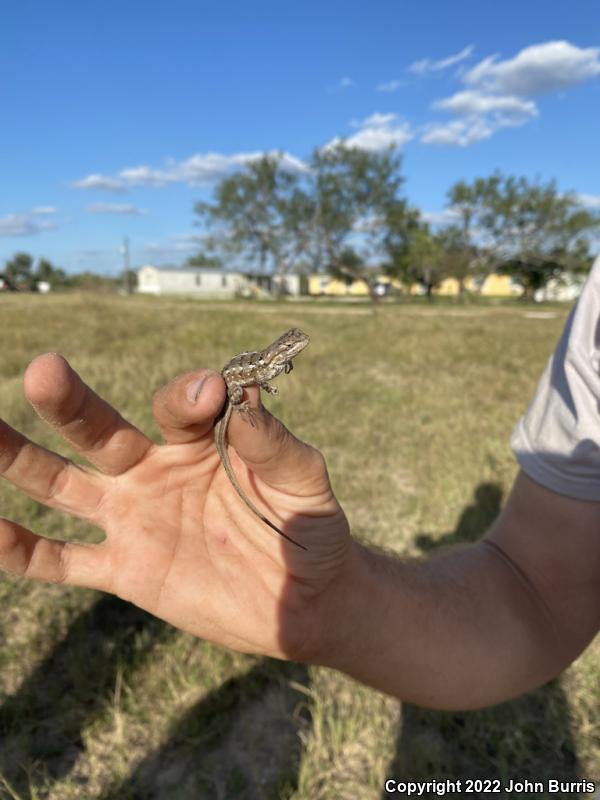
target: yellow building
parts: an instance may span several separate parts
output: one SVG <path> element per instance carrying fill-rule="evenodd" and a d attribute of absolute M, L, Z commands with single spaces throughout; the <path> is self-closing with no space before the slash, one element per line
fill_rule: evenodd
<path fill-rule="evenodd" d="M 492 273 L 485 278 L 478 293 L 484 296 L 509 297 L 517 297 L 522 295 L 523 289 L 507 275 L 500 275 L 496 273 Z"/>
<path fill-rule="evenodd" d="M 353 297 L 369 297 L 369 289 L 367 283 L 361 279 L 356 280 L 337 278 L 331 276 L 327 274 L 313 274 L 308 276 L 308 293 L 310 296 Z M 397 280 L 384 275 L 379 275 L 376 280 L 376 285 L 382 288 L 382 295 L 388 292 L 392 287 L 396 289 L 403 290 L 402 284 Z"/>
<path fill-rule="evenodd" d="M 369 291 L 365 280 L 356 280 L 335 278 L 327 274 L 313 274 L 308 276 L 308 295 L 315 297 L 321 296 L 336 297 L 369 297 Z M 522 295 L 522 288 L 512 281 L 509 276 L 492 273 L 482 281 L 477 281 L 472 277 L 467 278 L 465 282 L 465 288 L 468 292 L 482 296 L 495 297 L 513 297 Z M 414 296 L 424 294 L 424 289 L 419 283 L 413 283 L 409 289 L 398 280 L 381 274 L 377 279 L 377 284 L 381 289 L 381 295 L 385 294 L 392 288 Z M 456 278 L 446 278 L 434 291 L 434 295 L 447 296 L 459 296 L 459 284 Z"/>
<path fill-rule="evenodd" d="M 509 297 L 520 296 L 522 293 L 522 288 L 513 282 L 509 276 L 492 273 L 484 279 L 483 283 L 475 280 L 471 277 L 467 277 L 464 284 L 466 291 L 482 296 Z M 445 296 L 457 296 L 459 293 L 459 284 L 457 279 L 453 278 L 447 278 L 442 282 L 438 288 L 434 290 L 434 294 Z"/>

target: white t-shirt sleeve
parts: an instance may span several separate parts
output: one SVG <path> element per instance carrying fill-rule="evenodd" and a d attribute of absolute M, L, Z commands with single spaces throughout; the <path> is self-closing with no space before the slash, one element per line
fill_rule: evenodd
<path fill-rule="evenodd" d="M 600 255 L 595 261 L 578 301 L 570 315 L 560 340 L 541 378 L 530 406 L 513 431 L 511 446 L 522 469 L 537 482 L 558 493 L 584 500 L 600 501 Z"/>

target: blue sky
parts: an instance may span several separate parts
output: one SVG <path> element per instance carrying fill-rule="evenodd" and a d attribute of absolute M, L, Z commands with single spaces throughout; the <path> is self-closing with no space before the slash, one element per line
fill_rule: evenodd
<path fill-rule="evenodd" d="M 217 179 L 259 153 L 280 150 L 299 162 L 315 148 L 342 136 L 370 149 L 395 144 L 403 154 L 406 196 L 435 222 L 441 220 L 451 183 L 500 170 L 533 178 L 556 179 L 561 190 L 575 190 L 587 205 L 600 210 L 600 5 L 594 1 L 549 2 L 406 0 L 270 2 L 139 2 L 135 1 L 37 2 L 3 3 L 0 25 L 0 265 L 18 250 L 49 258 L 69 271 L 90 270 L 115 274 L 120 268 L 122 238 L 129 236 L 132 265 L 180 263 L 198 247 L 193 203 L 209 197 Z"/>

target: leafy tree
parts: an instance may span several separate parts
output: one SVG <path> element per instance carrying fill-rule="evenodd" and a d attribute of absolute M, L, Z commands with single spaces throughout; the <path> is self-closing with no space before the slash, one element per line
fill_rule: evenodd
<path fill-rule="evenodd" d="M 53 287 L 65 284 L 67 276 L 63 270 L 54 266 L 48 259 L 40 258 L 38 261 L 34 276 L 33 274 L 34 281 L 43 281 L 48 283 Z"/>
<path fill-rule="evenodd" d="M 427 223 L 420 223 L 411 233 L 408 246 L 407 260 L 411 276 L 423 286 L 427 297 L 431 300 L 433 291 L 447 275 L 444 260 L 443 238 L 432 233 Z"/>
<path fill-rule="evenodd" d="M 473 229 L 478 209 L 478 192 L 479 184 L 470 185 L 463 181 L 459 181 L 451 187 L 448 193 L 448 205 L 457 215 L 459 219 L 456 225 L 451 225 L 444 229 L 442 236 L 442 244 L 444 248 L 449 276 L 453 277 L 458 281 L 460 297 L 464 294 L 466 279 L 475 272 L 484 273 L 489 272 L 492 267 L 484 260 L 475 243 Z"/>
<path fill-rule="evenodd" d="M 292 270 L 296 260 L 308 247 L 310 225 L 314 214 L 311 199 L 303 187 L 301 177 L 285 168 L 282 156 L 265 156 L 259 160 L 252 161 L 240 172 L 226 178 L 216 187 L 214 203 L 198 203 L 195 208 L 201 219 L 215 228 L 217 238 L 225 252 L 243 255 L 262 269 L 272 268 L 281 276 L 277 286 L 284 287 L 283 276 Z"/>
<path fill-rule="evenodd" d="M 351 246 L 345 246 L 341 252 L 337 261 L 328 265 L 330 274 L 334 277 L 344 281 L 348 284 L 354 281 L 363 281 L 366 285 L 372 300 L 376 302 L 381 299 L 376 290 L 377 282 L 377 274 L 373 267 L 369 268 L 362 257 Z"/>
<path fill-rule="evenodd" d="M 583 208 L 572 193 L 559 193 L 553 180 L 546 183 L 531 183 L 524 177 L 507 176 L 497 173 L 487 179 L 479 178 L 470 185 L 458 184 L 450 190 L 450 198 L 462 197 L 469 208 L 469 224 L 474 223 L 479 240 L 491 263 L 501 272 L 512 276 L 523 287 L 525 299 L 532 299 L 536 289 L 541 288 L 552 278 L 560 278 L 568 270 L 584 270 L 589 262 L 589 235 L 600 223 L 599 218 Z"/>
<path fill-rule="evenodd" d="M 23 288 L 35 291 L 37 287 L 37 283 L 41 281 L 47 282 L 52 286 L 65 285 L 67 278 L 66 273 L 61 269 L 56 267 L 46 258 L 40 258 L 34 268 L 34 259 L 29 253 L 19 252 L 6 263 L 4 273 L 9 280 L 16 288 Z"/>
<path fill-rule="evenodd" d="M 407 233 L 414 216 L 401 194 L 404 179 L 401 173 L 401 158 L 392 148 L 379 152 L 370 152 L 340 142 L 333 146 L 314 150 L 311 161 L 312 187 L 315 211 L 312 243 L 315 263 L 325 266 L 331 274 L 365 282 L 374 301 L 380 299 L 377 289 L 379 270 L 368 264 L 367 254 L 385 261 L 384 270 L 396 276 L 400 270 L 401 253 L 405 253 L 407 245 Z M 358 252 L 357 247 L 361 247 L 364 255 Z"/>
<path fill-rule="evenodd" d="M 16 285 L 31 285 L 33 276 L 32 272 L 34 261 L 33 257 L 29 254 L 24 252 L 14 254 L 13 258 L 6 262 L 4 272 L 12 283 Z"/>
<path fill-rule="evenodd" d="M 445 276 L 456 279 L 460 297 L 464 296 L 466 279 L 473 274 L 475 268 L 478 264 L 478 252 L 474 245 L 470 243 L 470 238 L 464 227 L 456 225 L 450 225 L 438 231 L 436 237 L 441 249 L 440 258 Z"/>
<path fill-rule="evenodd" d="M 400 190 L 404 180 L 400 172 L 401 158 L 391 149 L 381 152 L 371 152 L 352 147 L 341 142 L 333 146 L 314 150 L 311 162 L 315 211 L 315 223 L 316 245 L 324 257 L 324 262 L 333 270 L 343 266 L 343 254 L 347 254 L 354 241 L 359 237 L 374 253 L 381 248 L 385 230 L 386 216 L 394 211 L 398 215 L 406 210 L 406 203 L 400 196 Z"/>
<path fill-rule="evenodd" d="M 478 196 L 479 182 L 477 181 L 471 186 L 463 181 L 459 181 L 451 187 L 448 193 L 449 204 L 452 209 L 459 217 L 464 242 L 470 244 L 470 239 L 472 232 L 473 221 L 478 209 Z"/>
<path fill-rule="evenodd" d="M 216 187 L 213 203 L 197 203 L 195 210 L 206 224 L 212 227 L 212 241 L 219 241 L 224 252 L 242 255 L 264 269 L 273 268 L 281 278 L 301 262 L 314 268 L 325 268 L 334 274 L 366 281 L 374 298 L 374 272 L 356 248 L 361 245 L 372 254 L 383 255 L 388 221 L 394 222 L 394 243 L 397 249 L 408 214 L 406 201 L 399 196 L 403 180 L 400 171 L 401 159 L 391 149 L 382 153 L 372 153 L 339 143 L 334 146 L 315 150 L 306 173 L 293 173 L 286 169 L 281 156 L 266 156 L 249 164 L 240 172 L 226 178 Z"/>
<path fill-rule="evenodd" d="M 187 267 L 215 268 L 215 269 L 222 268 L 224 262 L 219 257 L 202 252 L 200 252 L 190 257 L 185 261 L 184 266 Z"/>
<path fill-rule="evenodd" d="M 116 291 L 119 287 L 121 283 L 121 278 L 118 278 L 100 275 L 87 271 L 81 273 L 71 274 L 66 277 L 65 286 L 82 291 L 99 292 L 107 293 Z"/>
<path fill-rule="evenodd" d="M 398 278 L 405 286 L 409 290 L 414 283 L 419 281 L 419 270 L 414 263 L 415 249 L 419 249 L 419 242 L 423 237 L 423 226 L 418 209 L 408 208 L 405 204 L 399 203 L 392 206 L 387 210 L 382 241 L 382 247 L 385 257 L 383 268 L 386 274 Z"/>

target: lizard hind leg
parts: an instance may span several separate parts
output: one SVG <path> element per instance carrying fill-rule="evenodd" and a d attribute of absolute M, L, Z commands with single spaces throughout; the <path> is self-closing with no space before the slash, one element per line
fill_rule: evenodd
<path fill-rule="evenodd" d="M 246 400 L 235 405 L 234 407 L 240 414 L 244 415 L 245 420 L 249 422 L 252 427 L 256 427 L 256 420 L 257 414 L 256 410 L 251 407 L 250 403 Z M 265 382 L 259 384 L 260 388 L 267 392 L 269 394 L 273 396 L 278 394 L 278 388 Z"/>
<path fill-rule="evenodd" d="M 241 415 L 243 419 L 249 423 L 252 427 L 256 427 L 256 420 L 257 412 L 252 407 L 248 401 L 245 401 L 233 407 Z"/>

